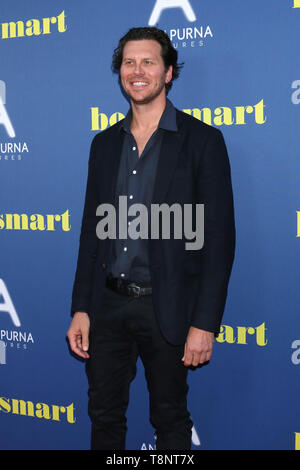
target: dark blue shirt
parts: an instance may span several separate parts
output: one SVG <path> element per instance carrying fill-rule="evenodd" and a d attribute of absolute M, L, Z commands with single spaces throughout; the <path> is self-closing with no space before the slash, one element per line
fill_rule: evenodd
<path fill-rule="evenodd" d="M 124 132 L 124 138 L 117 181 L 115 198 L 116 218 L 117 222 L 116 231 L 117 239 L 112 241 L 112 256 L 111 261 L 108 266 L 108 271 L 115 277 L 121 278 L 134 281 L 149 282 L 151 280 L 150 276 L 148 250 L 148 239 L 138 238 L 133 240 L 127 232 L 127 238 L 123 239 L 119 239 L 119 196 L 127 196 L 127 213 L 120 213 L 123 221 L 127 220 L 127 227 L 139 216 L 138 212 L 133 216 L 128 216 L 129 207 L 133 204 L 138 203 L 142 203 L 147 209 L 149 216 L 150 212 L 158 159 L 165 130 L 177 132 L 176 111 L 171 102 L 167 99 L 166 107 L 162 115 L 157 128 L 148 141 L 140 157 L 139 158 L 137 144 L 131 132 L 130 127 L 132 116 L 131 108 L 128 112 L 120 127 L 120 132 Z M 136 232 L 140 231 L 142 227 L 136 226 Z M 148 238 L 151 235 L 149 229 Z"/>

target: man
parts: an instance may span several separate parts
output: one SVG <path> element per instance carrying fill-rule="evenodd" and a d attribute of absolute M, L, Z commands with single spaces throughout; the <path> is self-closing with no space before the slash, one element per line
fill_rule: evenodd
<path fill-rule="evenodd" d="M 144 365 L 150 401 L 150 420 L 157 434 L 156 449 L 190 449 L 192 423 L 187 407 L 187 372 L 189 366 L 198 367 L 211 359 L 214 335 L 218 333 L 226 299 L 228 284 L 234 256 L 235 234 L 230 168 L 225 144 L 220 131 L 176 109 L 166 97 L 174 79 L 178 78 L 180 66 L 177 62 L 177 52 L 164 32 L 155 28 L 132 28 L 120 41 L 113 58 L 113 69 L 118 72 L 121 84 L 130 101 L 131 106 L 126 118 L 95 137 L 92 142 L 77 267 L 73 291 L 72 308 L 73 319 L 67 334 L 72 351 L 87 360 L 86 367 L 89 384 L 89 413 L 92 423 L 91 449 L 125 449 L 126 419 L 130 383 L 136 374 L 136 362 L 139 355 Z M 186 236 L 164 238 L 160 227 L 158 237 L 106 237 L 103 231 L 104 212 L 98 209 L 105 203 L 117 208 L 117 235 L 125 217 L 129 232 L 135 218 L 127 217 L 137 202 L 149 209 L 154 205 L 193 205 L 193 216 L 197 215 L 196 205 L 204 204 L 204 246 L 200 249 L 186 249 Z M 126 215 L 119 204 L 121 196 L 126 196 L 129 206 Z"/>

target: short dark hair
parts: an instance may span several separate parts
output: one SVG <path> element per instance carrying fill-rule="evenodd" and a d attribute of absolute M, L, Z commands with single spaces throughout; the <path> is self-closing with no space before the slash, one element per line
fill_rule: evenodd
<path fill-rule="evenodd" d="M 163 59 L 166 70 L 167 70 L 171 64 L 173 68 L 172 78 L 170 82 L 166 84 L 166 93 L 168 93 L 172 86 L 172 82 L 179 77 L 180 70 L 184 64 L 177 62 L 178 58 L 178 54 L 176 50 L 173 46 L 168 36 L 164 31 L 154 27 L 138 27 L 136 28 L 131 28 L 119 41 L 119 43 L 113 54 L 112 65 L 112 72 L 119 73 L 122 63 L 124 46 L 128 41 L 150 39 L 157 41 L 161 46 L 161 55 Z"/>

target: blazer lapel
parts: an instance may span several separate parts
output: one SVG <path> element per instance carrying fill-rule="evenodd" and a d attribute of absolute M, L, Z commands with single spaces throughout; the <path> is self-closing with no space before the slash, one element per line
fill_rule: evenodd
<path fill-rule="evenodd" d="M 118 125 L 115 125 L 113 134 L 107 142 L 107 147 L 104 153 L 109 156 L 106 161 L 105 167 L 105 172 L 103 176 L 102 183 L 103 187 L 100 189 L 104 190 L 104 197 L 105 201 L 113 205 L 115 204 L 115 195 L 118 173 L 119 166 L 121 157 L 124 134 L 120 130 Z"/>
<path fill-rule="evenodd" d="M 163 138 L 161 149 L 157 166 L 156 177 L 153 194 L 152 202 L 157 204 L 163 202 L 165 196 L 171 181 L 178 162 L 179 157 L 185 135 L 184 128 L 180 127 L 177 118 L 178 128 L 178 132 L 170 131 L 165 131 L 165 134 Z"/>

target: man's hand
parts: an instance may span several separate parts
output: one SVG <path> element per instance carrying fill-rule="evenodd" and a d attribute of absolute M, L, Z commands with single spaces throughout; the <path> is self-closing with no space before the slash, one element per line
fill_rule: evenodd
<path fill-rule="evenodd" d="M 210 360 L 212 353 L 213 344 L 214 338 L 214 333 L 202 330 L 198 328 L 191 326 L 188 333 L 185 345 L 184 354 L 182 360 L 185 366 L 197 366 L 206 362 Z"/>
<path fill-rule="evenodd" d="M 88 314 L 83 312 L 76 312 L 74 316 L 67 334 L 71 350 L 75 353 L 81 357 L 85 359 L 89 358 L 89 354 L 87 353 L 89 346 L 89 336 L 90 322 Z"/>

